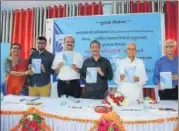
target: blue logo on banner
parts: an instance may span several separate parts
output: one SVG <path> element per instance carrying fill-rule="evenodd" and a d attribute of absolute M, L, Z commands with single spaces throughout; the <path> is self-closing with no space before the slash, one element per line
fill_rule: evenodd
<path fill-rule="evenodd" d="M 64 44 L 58 41 L 56 41 L 56 47 L 55 45 L 56 49 L 55 47 L 55 52 L 59 52 L 63 51 L 63 47 L 62 44 Z"/>

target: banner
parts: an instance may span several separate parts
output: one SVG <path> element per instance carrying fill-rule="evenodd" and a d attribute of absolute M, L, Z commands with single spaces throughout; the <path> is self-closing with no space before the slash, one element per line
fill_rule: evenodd
<path fill-rule="evenodd" d="M 55 19 L 53 21 L 53 52 L 60 51 L 63 47 L 61 42 L 60 46 L 56 36 L 63 35 L 71 34 L 75 39 L 75 51 L 79 51 L 86 57 L 91 57 L 90 46 L 90 42 L 93 40 L 98 40 L 101 44 L 101 55 L 105 57 L 110 61 L 114 72 L 116 68 L 116 61 L 127 56 L 126 51 L 126 45 L 130 42 L 134 42 L 137 47 L 137 57 L 141 58 L 144 62 L 147 74 L 149 80 L 146 85 L 153 85 L 152 79 L 155 63 L 162 55 L 162 47 L 164 36 L 163 31 L 164 33 L 164 23 L 163 18 L 164 18 L 163 14 L 159 13 L 140 13 L 136 14 L 123 14 L 119 15 L 99 16 L 95 16 L 63 18 Z M 109 86 L 116 86 L 112 79 L 112 81 L 109 81 Z"/>

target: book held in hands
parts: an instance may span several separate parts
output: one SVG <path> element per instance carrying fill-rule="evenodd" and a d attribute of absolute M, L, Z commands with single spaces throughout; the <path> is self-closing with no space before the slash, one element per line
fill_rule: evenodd
<path fill-rule="evenodd" d="M 130 82 L 134 82 L 134 76 L 136 71 L 136 67 L 134 66 L 127 66 L 125 69 L 125 76 L 127 77 L 127 81 Z"/>
<path fill-rule="evenodd" d="M 161 88 L 166 89 L 172 89 L 172 73 L 170 72 L 160 72 L 160 84 Z"/>
<path fill-rule="evenodd" d="M 86 77 L 86 82 L 89 83 L 96 83 L 97 81 L 97 67 L 89 67 L 87 68 Z"/>
<path fill-rule="evenodd" d="M 63 59 L 65 63 L 66 66 L 71 66 L 73 63 L 73 51 L 65 51 L 63 55 Z"/>
<path fill-rule="evenodd" d="M 32 71 L 36 74 L 40 74 L 41 72 L 41 59 L 32 59 Z"/>

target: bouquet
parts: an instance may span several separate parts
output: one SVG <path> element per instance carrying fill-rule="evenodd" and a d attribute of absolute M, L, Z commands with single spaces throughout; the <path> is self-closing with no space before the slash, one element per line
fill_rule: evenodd
<path fill-rule="evenodd" d="M 153 98 L 146 96 L 148 97 L 144 97 L 144 99 L 140 100 L 142 99 L 139 99 L 137 100 L 139 104 L 141 103 L 145 103 L 146 102 L 150 104 L 156 104 L 158 102 L 156 100 L 152 99 Z"/>
<path fill-rule="evenodd" d="M 106 103 L 112 105 L 112 106 L 117 105 L 118 106 L 127 105 L 128 103 L 127 99 L 120 93 L 119 92 L 115 92 L 117 93 L 109 94 L 105 100 Z"/>
<path fill-rule="evenodd" d="M 98 122 L 98 124 L 97 131 L 119 131 L 119 126 L 118 128 L 117 124 L 110 120 L 102 120 Z"/>
<path fill-rule="evenodd" d="M 99 120 L 94 122 L 94 126 L 89 130 L 91 131 L 126 131 L 122 121 L 120 118 L 121 117 L 117 115 L 116 112 L 112 111 L 113 112 L 109 112 L 107 113 L 102 115 Z"/>
<path fill-rule="evenodd" d="M 43 118 L 37 114 L 35 113 L 32 114 L 28 115 L 23 117 L 20 121 L 21 128 L 20 126 L 21 131 L 30 131 L 28 130 L 33 131 L 42 131 L 40 130 L 44 131 L 43 130 L 41 126 L 42 119 L 43 120 L 45 119 Z"/>
<path fill-rule="evenodd" d="M 157 103 L 155 100 L 149 97 L 145 97 L 144 100 L 144 101 L 148 101 L 150 104 L 154 104 Z"/>
<path fill-rule="evenodd" d="M 46 124 L 43 117 L 42 117 L 37 113 L 29 113 L 27 114 L 28 113 L 24 114 L 23 118 L 19 121 L 18 125 L 17 125 L 10 130 L 13 131 L 51 131 L 50 127 L 47 125 Z"/>

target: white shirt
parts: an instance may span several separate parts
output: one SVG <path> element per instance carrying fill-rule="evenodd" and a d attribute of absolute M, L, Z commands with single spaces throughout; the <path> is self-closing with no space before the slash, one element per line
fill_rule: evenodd
<path fill-rule="evenodd" d="M 128 100 L 128 104 L 137 103 L 137 99 L 143 99 L 143 96 L 142 85 L 144 85 L 148 79 L 145 71 L 145 67 L 143 61 L 141 59 L 137 58 L 136 57 L 132 63 L 131 62 L 131 61 L 128 57 L 117 61 L 116 65 L 117 67 L 117 68 L 114 75 L 114 82 L 119 85 L 119 89 L 118 87 L 117 91 L 122 93 L 127 99 Z M 127 77 L 125 75 L 125 79 L 122 81 L 120 80 L 120 76 L 121 74 L 125 74 L 125 69 L 127 68 L 130 67 L 134 68 L 134 76 L 140 77 L 139 78 L 139 82 L 135 82 L 135 83 L 127 81 Z"/>
<path fill-rule="evenodd" d="M 71 67 L 63 65 L 65 66 L 61 67 L 60 71 L 57 77 L 57 79 L 64 80 L 71 80 L 80 79 L 80 73 L 72 69 Z M 73 51 L 73 65 L 74 63 L 77 67 L 78 68 L 82 68 L 82 66 L 84 59 L 82 55 L 78 52 Z M 51 68 L 54 69 L 56 69 L 57 68 L 59 63 L 62 62 L 66 63 L 65 62 L 63 59 L 63 56 L 64 52 L 59 52 L 57 53 L 56 54 Z"/>
<path fill-rule="evenodd" d="M 125 73 L 125 68 L 129 66 L 134 66 L 136 68 L 135 75 L 135 76 L 139 77 L 139 82 L 137 83 L 141 85 L 140 86 L 144 85 L 147 81 L 148 80 L 145 70 L 145 66 L 142 60 L 138 58 L 135 58 L 133 62 L 131 64 L 131 60 L 127 57 L 120 60 L 117 60 L 116 67 L 117 65 L 117 68 L 114 74 L 114 82 L 119 85 L 120 85 L 121 82 L 120 77 L 121 74 L 125 74 L 124 71 Z M 127 81 L 127 78 L 125 77 L 124 81 Z"/>

